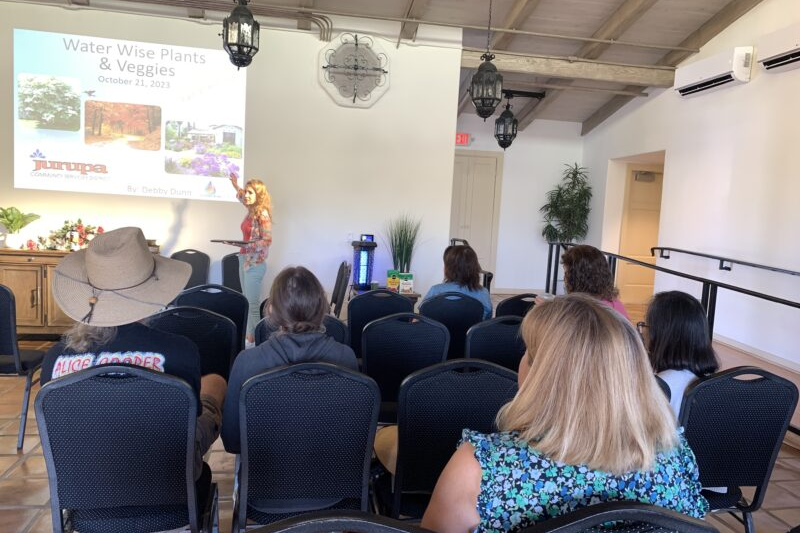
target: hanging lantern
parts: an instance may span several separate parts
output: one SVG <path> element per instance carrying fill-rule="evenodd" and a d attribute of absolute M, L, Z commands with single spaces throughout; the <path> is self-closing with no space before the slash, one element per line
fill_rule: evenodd
<path fill-rule="evenodd" d="M 505 150 L 505 149 L 511 145 L 517 134 L 518 126 L 518 121 L 511 111 L 510 103 L 507 102 L 505 109 L 495 121 L 495 138 L 497 139 L 499 146 Z"/>
<path fill-rule="evenodd" d="M 480 57 L 485 60 L 479 67 L 470 84 L 470 96 L 478 115 L 485 120 L 494 114 L 496 108 L 502 99 L 503 83 L 503 78 L 495 66 L 491 61 L 495 56 L 487 52 Z"/>
<path fill-rule="evenodd" d="M 231 62 L 239 68 L 248 66 L 259 49 L 259 24 L 254 18 L 251 12 L 247 7 L 248 0 L 238 0 L 239 4 L 223 22 L 223 47 L 229 55 Z"/>

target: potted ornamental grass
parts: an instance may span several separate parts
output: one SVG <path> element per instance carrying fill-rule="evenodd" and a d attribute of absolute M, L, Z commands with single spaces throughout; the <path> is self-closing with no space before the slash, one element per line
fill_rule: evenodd
<path fill-rule="evenodd" d="M 21 236 L 20 231 L 30 223 L 40 218 L 39 215 L 32 213 L 24 213 L 14 206 L 6 208 L 0 208 L 0 223 L 5 229 L 5 246 L 8 248 L 18 249 L 22 248 L 25 242 L 24 238 Z"/>
<path fill-rule="evenodd" d="M 396 289 L 403 293 L 413 293 L 413 276 L 411 272 L 411 263 L 420 232 L 421 220 L 413 218 L 410 214 L 404 214 L 391 219 L 386 226 L 386 234 L 394 269 L 388 273 L 387 286 L 392 289 Z"/>

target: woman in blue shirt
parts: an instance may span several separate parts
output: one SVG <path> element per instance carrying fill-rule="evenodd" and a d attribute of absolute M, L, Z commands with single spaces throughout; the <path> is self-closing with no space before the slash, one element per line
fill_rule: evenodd
<path fill-rule="evenodd" d="M 476 253 L 471 247 L 463 245 L 448 246 L 443 254 L 444 268 L 444 282 L 431 287 L 424 300 L 426 300 L 446 292 L 458 292 L 480 301 L 484 308 L 484 320 L 492 317 L 492 303 L 488 290 L 480 285 L 480 276 L 481 268 Z"/>

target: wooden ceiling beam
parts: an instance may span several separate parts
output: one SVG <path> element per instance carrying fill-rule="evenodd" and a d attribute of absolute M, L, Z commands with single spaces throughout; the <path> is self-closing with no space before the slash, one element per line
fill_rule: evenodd
<path fill-rule="evenodd" d="M 503 28 L 515 29 L 520 29 L 521 27 L 539 5 L 542 0 L 515 0 L 503 24 Z M 491 42 L 491 49 L 507 49 L 514 38 L 514 34 L 510 33 L 503 33 L 495 36 Z"/>
<path fill-rule="evenodd" d="M 308 31 L 312 29 L 310 20 L 301 18 L 297 20 L 297 30 L 304 30 Z M 313 9 L 315 4 L 315 0 L 300 0 L 299 7 L 307 9 Z"/>
<path fill-rule="evenodd" d="M 761 2 L 763 0 L 732 0 L 728 4 L 682 42 L 680 46 L 690 46 L 694 48 L 700 48 L 722 31 Z M 586 135 L 619 110 L 634 97 L 618 95 L 613 98 L 583 122 L 581 135 Z M 673 51 L 662 57 L 657 64 L 663 66 L 676 66 L 692 54 L 687 52 Z M 628 86 L 624 90 L 637 90 L 641 88 Z"/>
<path fill-rule="evenodd" d="M 427 8 L 427 0 L 409 0 L 404 15 L 404 19 L 420 19 L 426 10 Z M 419 24 L 418 22 L 411 22 L 403 21 L 401 25 L 400 33 L 398 39 L 398 46 L 401 39 L 414 39 L 418 30 Z"/>

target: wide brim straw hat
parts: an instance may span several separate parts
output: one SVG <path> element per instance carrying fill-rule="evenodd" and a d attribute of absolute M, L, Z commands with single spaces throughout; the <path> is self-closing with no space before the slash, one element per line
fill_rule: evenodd
<path fill-rule="evenodd" d="M 149 249 L 141 229 L 133 227 L 126 227 L 104 233 L 95 237 L 86 249 L 71 253 L 63 258 L 56 267 L 52 282 L 54 298 L 65 314 L 77 321 L 94 326 L 108 327 L 129 324 L 147 317 L 162 309 L 174 299 L 185 286 L 191 274 L 191 266 L 187 263 L 155 255 Z"/>

